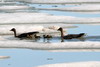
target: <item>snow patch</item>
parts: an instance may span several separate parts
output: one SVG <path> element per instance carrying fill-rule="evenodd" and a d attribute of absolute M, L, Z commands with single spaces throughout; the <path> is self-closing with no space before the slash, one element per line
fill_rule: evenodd
<path fill-rule="evenodd" d="M 99 21 L 100 17 L 94 18 L 96 17 L 92 18 L 84 18 L 69 16 L 56 16 L 48 14 L 42 13 L 0 13 L 0 24 L 14 24 L 14 23 L 18 24 L 22 24 L 23 22 L 23 24 L 27 23 L 40 24 L 40 23 L 43 24 L 43 23 L 45 24 L 49 23 L 48 24 L 60 23 L 73 24 L 93 24 L 100 23 L 100 19 Z"/>
<path fill-rule="evenodd" d="M 9 56 L 0 56 L 0 59 L 4 59 L 11 58 Z"/>
<path fill-rule="evenodd" d="M 98 12 L 96 13 L 100 12 L 100 5 L 95 5 L 97 4 L 93 5 L 84 5 L 80 6 L 70 7 L 58 8 L 60 7 L 52 8 L 39 8 L 37 9 L 44 10 L 51 10 L 58 11 L 62 11 L 75 12 Z"/>
<path fill-rule="evenodd" d="M 1 5 L 0 10 L 11 10 L 24 9 L 29 9 L 31 7 L 26 6 L 22 5 L 24 6 L 18 5 L 20 6 L 16 5 L 12 5 L 14 6 L 2 6 Z"/>
<path fill-rule="evenodd" d="M 27 41 L 23 40 L 7 40 L 7 38 L 5 43 L 5 40 L 0 41 L 0 48 L 24 48 L 28 49 L 41 50 L 60 50 L 73 49 L 100 49 L 100 42 L 94 42 L 90 41 L 82 42 L 65 42 L 59 43 L 61 42 L 57 43 L 50 43 L 40 42 L 36 42 L 30 41 L 32 42 L 25 40 Z"/>
<path fill-rule="evenodd" d="M 59 33 L 61 32 L 57 31 L 58 28 L 63 27 L 65 32 L 66 32 L 66 29 L 64 28 L 73 28 L 77 27 L 72 25 L 58 24 L 57 25 L 51 24 L 46 24 L 40 25 L 42 24 L 38 25 L 40 24 L 28 24 L 24 25 L 25 24 L 21 25 L 0 25 L 0 31 L 3 31 L 1 32 L 0 33 L 0 35 L 15 34 L 11 31 L 9 31 L 13 28 L 15 28 L 18 35 L 19 34 L 28 32 L 39 31 L 41 33 L 45 33 L 43 34 L 48 33 L 52 33 L 50 34 L 55 33 Z"/>
<path fill-rule="evenodd" d="M 15 0 L 18 1 L 31 3 L 35 3 L 48 4 L 73 4 L 86 3 L 96 3 L 100 2 L 99 0 Z"/>
<path fill-rule="evenodd" d="M 37 67 L 100 67 L 100 61 L 88 61 L 86 62 L 79 62 L 67 63 L 63 63 L 55 64 L 51 64 L 40 66 Z"/>

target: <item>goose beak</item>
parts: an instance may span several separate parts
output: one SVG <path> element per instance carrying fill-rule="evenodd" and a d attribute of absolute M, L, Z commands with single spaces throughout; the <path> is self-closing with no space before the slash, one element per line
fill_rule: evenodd
<path fill-rule="evenodd" d="M 59 31 L 62 29 L 62 28 L 61 27 L 56 30 Z"/>
<path fill-rule="evenodd" d="M 57 31 L 61 30 L 59 29 L 61 28 L 57 29 Z"/>
<path fill-rule="evenodd" d="M 9 31 L 14 31 L 12 29 Z"/>

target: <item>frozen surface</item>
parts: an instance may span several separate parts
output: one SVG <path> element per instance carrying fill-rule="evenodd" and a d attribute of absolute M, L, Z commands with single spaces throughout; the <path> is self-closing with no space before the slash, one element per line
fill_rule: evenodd
<path fill-rule="evenodd" d="M 0 0 L 0 2 L 13 2 L 15 0 Z"/>
<path fill-rule="evenodd" d="M 4 25 L 2 26 L 1 24 L 0 29 L 2 32 L 0 32 L 0 34 L 4 34 L 2 35 L 7 34 L 13 34 L 13 32 L 9 30 L 12 30 L 10 29 L 15 28 L 17 33 L 22 33 L 35 31 L 43 31 L 41 30 L 45 27 L 41 26 L 29 25 L 20 25 L 22 26 L 16 25 Z"/>
<path fill-rule="evenodd" d="M 12 5 L 16 4 L 16 2 L 0 2 L 0 5 Z"/>
<path fill-rule="evenodd" d="M 99 67 L 100 66 L 100 62 L 98 61 L 89 61 L 85 62 L 79 62 L 67 63 L 54 64 L 51 64 L 40 66 L 37 67 Z"/>
<path fill-rule="evenodd" d="M 54 24 L 28 24 L 22 25 L 24 24 L 20 24 L 18 25 L 0 25 L 0 31 L 3 31 L 1 32 L 0 33 L 2 35 L 13 34 L 13 32 L 9 30 L 12 30 L 10 29 L 15 28 L 17 32 L 17 34 L 22 33 L 35 31 L 39 31 L 41 33 L 53 33 L 56 32 L 54 33 L 58 32 L 57 29 L 61 27 L 63 27 L 65 32 L 66 29 L 64 28 L 75 28 L 77 27 L 69 24 L 65 25 L 67 24 L 56 24 L 58 25 Z"/>
<path fill-rule="evenodd" d="M 100 17 L 95 17 L 97 18 L 93 17 L 95 18 L 85 18 L 70 16 L 57 16 L 49 14 L 41 13 L 0 13 L 0 24 L 11 24 L 18 23 L 16 24 L 20 23 L 24 23 L 22 24 L 29 23 L 33 23 L 37 24 L 38 23 L 43 23 L 41 24 L 46 23 L 52 24 L 50 23 L 54 24 L 55 23 L 60 23 L 75 24 L 79 24 L 77 23 L 82 24 L 91 24 L 100 23 L 100 19 L 99 21 Z"/>
<path fill-rule="evenodd" d="M 54 4 L 61 4 L 62 3 L 67 4 L 80 3 L 99 3 L 100 1 L 98 0 L 15 0 L 18 1 L 26 2 L 37 3 L 41 3 Z"/>
<path fill-rule="evenodd" d="M 1 5 L 0 10 L 11 10 L 24 9 L 29 9 L 31 7 L 26 6 L 22 5 L 24 6 L 18 5 L 20 6 L 16 5 L 12 5 L 14 6 L 2 6 Z"/>
<path fill-rule="evenodd" d="M 60 43 L 62 42 L 54 43 L 40 42 L 34 42 L 34 40 L 29 41 L 31 40 L 22 40 L 15 38 L 11 38 L 13 37 L 7 38 L 8 37 L 4 38 L 0 37 L 2 38 L 0 42 L 0 48 L 24 48 L 28 49 L 41 50 L 60 50 L 73 49 L 100 49 L 100 42 L 94 42 L 90 41 L 82 42 L 81 41 L 75 42 L 64 42 Z"/>
<path fill-rule="evenodd" d="M 11 58 L 9 56 L 0 56 L 0 59 L 4 59 Z"/>
<path fill-rule="evenodd" d="M 100 12 L 100 5 L 95 4 L 93 5 L 84 5 L 71 7 L 67 7 L 59 8 L 60 7 L 52 8 L 38 8 L 41 10 L 53 10 L 60 11 L 64 11 L 77 12 Z"/>

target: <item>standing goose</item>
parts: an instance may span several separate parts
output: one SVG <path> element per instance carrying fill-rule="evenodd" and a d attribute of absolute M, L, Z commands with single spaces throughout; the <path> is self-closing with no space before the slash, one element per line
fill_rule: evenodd
<path fill-rule="evenodd" d="M 19 35 L 16 35 L 16 30 L 17 29 L 13 28 L 9 31 L 13 31 L 14 32 L 14 36 L 20 38 L 32 38 L 33 33 L 35 35 L 40 32 L 37 31 L 33 32 L 23 33 Z"/>
<path fill-rule="evenodd" d="M 79 38 L 83 37 L 85 34 L 86 33 L 74 34 L 69 34 L 64 36 L 63 31 L 63 27 L 62 29 L 61 27 L 57 30 L 61 32 L 61 37 L 62 41 L 60 42 L 64 42 L 64 39 L 68 39 Z"/>

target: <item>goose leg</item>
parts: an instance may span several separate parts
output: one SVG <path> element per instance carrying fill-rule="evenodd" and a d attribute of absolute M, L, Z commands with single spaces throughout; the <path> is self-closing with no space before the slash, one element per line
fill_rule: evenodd
<path fill-rule="evenodd" d="M 64 42 L 64 38 L 62 36 L 61 38 L 61 42 Z"/>
<path fill-rule="evenodd" d="M 61 40 L 61 42 L 64 42 L 64 40 Z"/>

